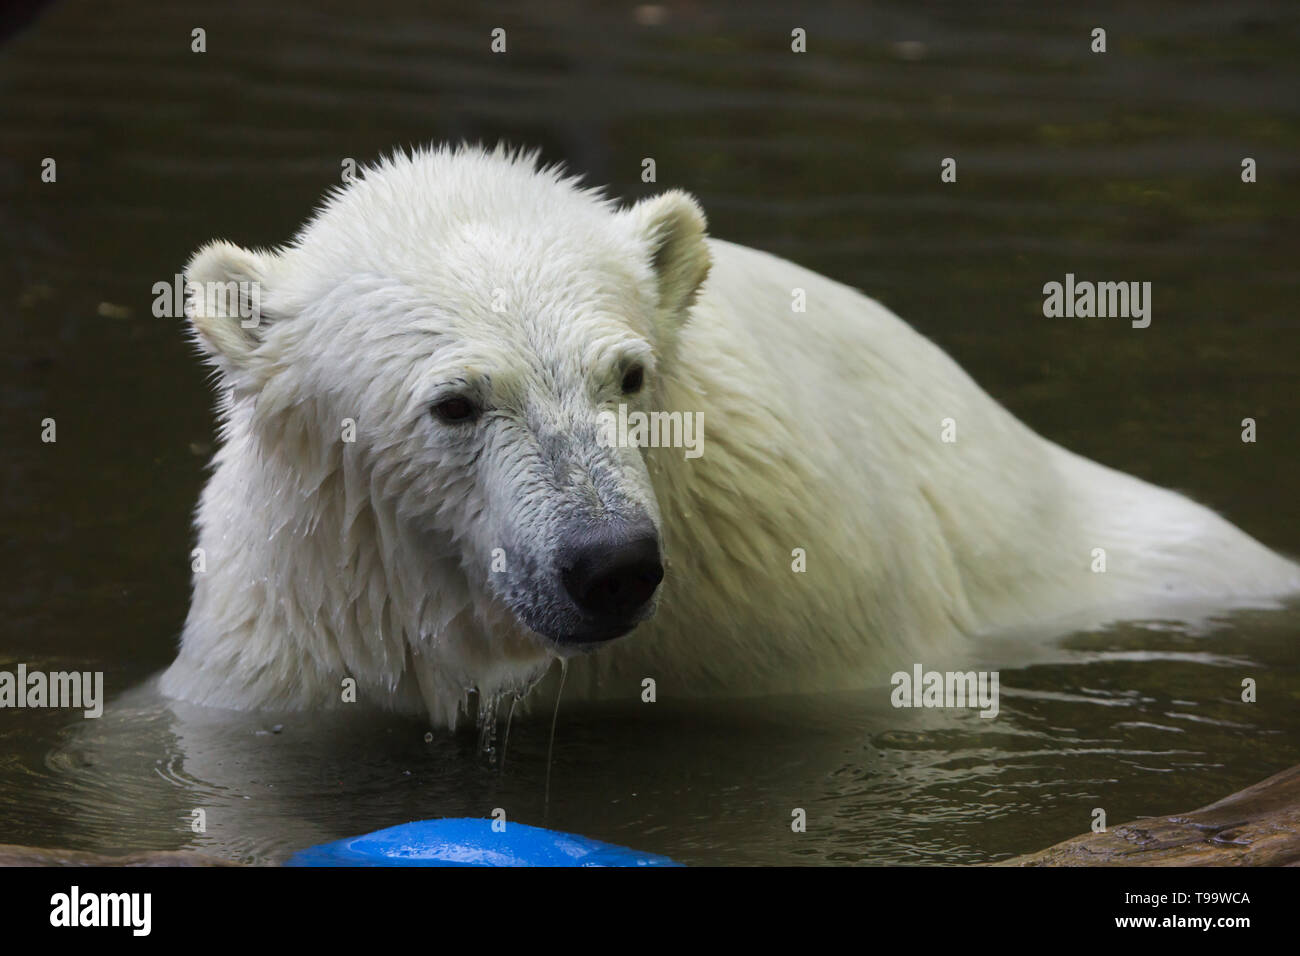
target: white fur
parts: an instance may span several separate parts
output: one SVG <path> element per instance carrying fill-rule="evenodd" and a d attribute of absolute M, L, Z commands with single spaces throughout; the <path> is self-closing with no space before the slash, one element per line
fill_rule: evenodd
<path fill-rule="evenodd" d="M 704 219 L 691 199 L 675 192 L 622 211 L 527 157 L 465 149 L 394 156 L 336 195 L 285 250 L 253 253 L 219 242 L 197 253 L 187 273 L 193 281 L 260 280 L 265 327 L 248 332 L 190 302 L 198 340 L 222 375 L 222 444 L 198 511 L 199 544 L 206 552 L 177 661 L 162 678 L 166 693 L 210 706 L 296 708 L 336 706 L 344 676 L 356 679 L 359 699 L 453 725 L 465 691 L 521 693 L 547 668 L 557 651 L 522 624 L 487 583 L 492 549 L 506 542 L 543 562 L 562 496 L 538 463 L 554 454 L 581 473 L 583 416 L 611 401 L 602 382 L 629 355 L 647 364 L 646 408 L 704 413 L 704 457 L 690 460 L 677 448 L 632 450 L 611 480 L 621 500 L 647 508 L 661 532 L 667 571 L 655 617 L 609 647 L 575 659 L 565 696 L 634 696 L 647 675 L 672 696 L 745 694 L 855 686 L 917 661 L 939 662 L 968 636 L 1084 614 L 1096 620 L 1148 614 L 1181 601 L 1228 602 L 1300 591 L 1300 570 L 1191 500 L 1083 459 L 1037 436 L 989 397 L 943 352 L 867 296 L 774 256 L 703 236 Z M 422 410 L 448 377 L 476 381 L 485 373 L 501 417 L 490 443 L 451 437 L 432 428 Z M 343 418 L 357 421 L 357 443 L 339 441 Z M 790 311 L 794 288 L 807 290 L 807 313 Z M 807 551 L 807 573 L 792 572 L 792 549 Z M 564 486 L 580 496 L 594 488 L 582 474 Z M 1107 572 L 1091 571 L 1093 548 L 1105 548 Z M 945 418 L 956 420 L 957 442 L 939 440 Z"/>

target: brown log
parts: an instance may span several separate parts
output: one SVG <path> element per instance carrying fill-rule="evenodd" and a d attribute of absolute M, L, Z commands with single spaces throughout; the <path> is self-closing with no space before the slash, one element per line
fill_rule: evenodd
<path fill-rule="evenodd" d="M 1032 854 L 1001 861 L 994 866 L 1285 866 L 1300 865 L 1300 766 L 1296 766 L 1198 810 L 1166 816 L 1143 818 L 1111 828 L 1107 832 L 1085 834 Z"/>

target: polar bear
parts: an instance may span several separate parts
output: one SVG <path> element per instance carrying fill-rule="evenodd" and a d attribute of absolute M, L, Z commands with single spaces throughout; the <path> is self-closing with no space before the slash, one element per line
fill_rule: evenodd
<path fill-rule="evenodd" d="M 1075 455 L 1035 434 L 980 389 L 944 352 L 866 295 L 775 256 L 706 236 L 706 217 L 691 196 L 673 190 L 622 209 L 531 155 L 461 146 L 394 154 L 334 193 L 287 247 L 260 251 L 212 241 L 189 262 L 187 313 L 198 345 L 219 374 L 221 443 L 196 516 L 201 563 L 178 657 L 160 682 L 168 696 L 226 708 L 323 709 L 354 697 L 454 727 L 468 693 L 523 696 L 557 657 L 573 664 L 566 697 L 634 696 L 651 676 L 662 694 L 700 696 L 812 691 L 858 686 L 917 660 L 937 661 L 974 636 L 1087 615 L 1099 621 L 1166 611 L 1181 602 L 1225 604 L 1300 591 L 1300 569 L 1195 502 Z M 696 422 L 698 449 L 613 437 L 609 424 L 642 412 Z"/>

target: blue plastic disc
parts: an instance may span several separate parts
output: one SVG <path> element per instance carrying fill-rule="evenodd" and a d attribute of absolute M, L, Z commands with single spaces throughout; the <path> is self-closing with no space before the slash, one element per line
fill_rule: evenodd
<path fill-rule="evenodd" d="M 415 822 L 308 848 L 293 855 L 284 865 L 303 867 L 383 866 L 460 866 L 517 867 L 597 866 L 616 867 L 653 866 L 679 866 L 671 859 L 571 834 L 507 821 L 502 832 L 494 832 L 492 819 L 450 818 Z"/>

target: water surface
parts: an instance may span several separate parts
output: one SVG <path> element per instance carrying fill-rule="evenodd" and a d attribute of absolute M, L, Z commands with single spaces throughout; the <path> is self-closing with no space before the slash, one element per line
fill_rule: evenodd
<path fill-rule="evenodd" d="M 1286 3 L 1068 6 L 880 3 L 791 19 L 779 3 L 666 4 L 657 15 L 575 4 L 304 3 L 109 4 L 57 2 L 0 49 L 0 265 L 5 584 L 0 594 L 0 667 L 101 670 L 116 697 L 169 663 L 188 600 L 190 520 L 214 438 L 206 376 L 175 320 L 152 317 L 153 283 L 170 280 L 194 248 L 214 236 L 261 246 L 285 241 L 350 157 L 365 161 L 396 145 L 470 137 L 535 145 L 629 201 L 670 185 L 697 193 L 718 236 L 769 250 L 868 291 L 944 347 L 999 400 L 1043 434 L 1083 454 L 1202 500 L 1275 549 L 1299 553 L 1296 212 L 1300 198 L 1300 9 Z M 276 861 L 298 847 L 416 818 L 492 811 L 700 863 L 974 863 L 1033 850 L 1085 830 L 1099 805 L 1112 821 L 1195 807 L 1300 761 L 1300 605 L 1223 613 L 1194 627 L 1174 621 L 1135 622 L 1049 644 L 1021 636 L 987 650 L 1003 677 L 1000 717 L 890 709 L 884 688 L 811 700 L 561 709 L 546 804 L 548 718 L 515 721 L 504 768 L 478 756 L 476 734 L 427 741 L 418 721 L 179 714 L 141 692 L 125 697 L 98 723 L 51 711 L 0 711 L 0 841 L 97 850 L 194 846 L 245 861 Z M 1066 274 L 1153 282 L 1153 326 L 1136 333 L 1124 321 L 1043 319 L 1041 286 Z M 1090 55 L 1085 38 L 1096 24 L 1108 28 L 1110 53 Z M 508 28 L 509 57 L 487 54 L 488 32 Z M 809 54 L 788 52 L 791 27 L 809 30 Z M 939 184 L 939 161 L 958 159 L 958 184 Z M 1240 183 L 1241 157 L 1257 159 L 1259 183 Z M 1259 680 L 1258 703 L 1239 702 L 1242 677 Z M 658 186 L 639 182 L 644 156 L 657 159 Z M 206 28 L 208 53 L 190 53 L 190 30 Z M 39 182 L 42 158 L 57 159 L 58 183 Z M 39 442 L 44 417 L 57 419 L 58 444 Z M 1242 418 L 1258 421 L 1258 443 L 1239 441 Z M 207 834 L 188 829 L 193 807 L 207 809 Z M 793 809 L 807 811 L 808 832 L 791 833 Z"/>

